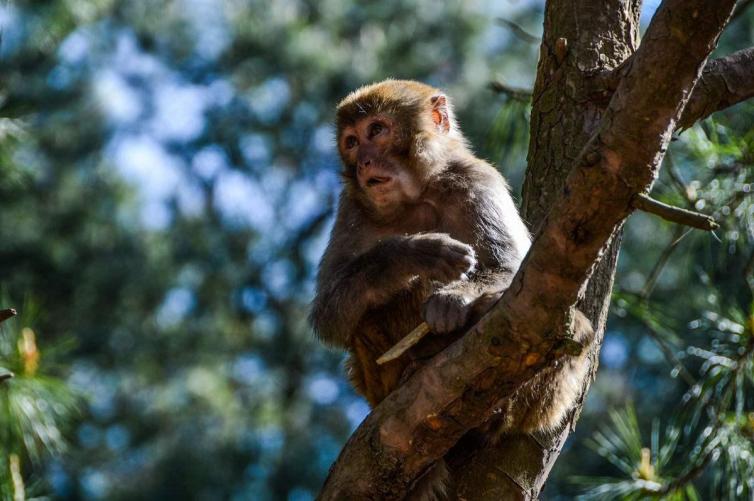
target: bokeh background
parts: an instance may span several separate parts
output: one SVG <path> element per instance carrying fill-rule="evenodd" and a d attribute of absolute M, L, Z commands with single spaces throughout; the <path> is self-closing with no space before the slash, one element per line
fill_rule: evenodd
<path fill-rule="evenodd" d="M 526 158 L 529 104 L 524 96 L 491 90 L 492 80 L 523 90 L 532 89 L 545 2 L 524 0 L 429 1 L 257 0 L 5 0 L 0 7 L 0 308 L 17 307 L 20 316 L 3 324 L 0 346 L 0 371 L 11 369 L 17 376 L 0 384 L 0 492 L 9 498 L 22 480 L 26 496 L 73 500 L 240 499 L 301 501 L 312 500 L 343 443 L 369 411 L 365 401 L 353 393 L 343 375 L 343 354 L 320 347 L 305 320 L 316 268 L 327 238 L 340 185 L 332 122 L 337 99 L 361 84 L 388 77 L 415 78 L 444 88 L 453 99 L 462 126 L 478 154 L 496 163 L 519 193 Z M 601 368 L 575 432 L 548 483 L 546 499 L 571 499 L 584 489 L 582 476 L 615 475 L 616 469 L 588 440 L 614 410 L 633 402 L 644 446 L 650 446 L 652 421 L 660 430 L 695 391 L 730 339 L 711 336 L 750 333 L 754 211 L 750 197 L 754 107 L 744 103 L 678 136 L 656 189 L 658 198 L 716 215 L 723 225 L 715 234 L 691 231 L 642 215 L 633 215 L 627 226 L 616 285 L 616 296 L 601 357 Z M 753 45 L 754 16 L 738 15 L 721 40 L 719 54 Z M 737 374 L 737 419 L 751 415 L 750 373 Z M 645 26 L 658 2 L 646 1 L 642 18 Z M 697 479 L 702 488 L 714 485 L 714 471 Z"/>

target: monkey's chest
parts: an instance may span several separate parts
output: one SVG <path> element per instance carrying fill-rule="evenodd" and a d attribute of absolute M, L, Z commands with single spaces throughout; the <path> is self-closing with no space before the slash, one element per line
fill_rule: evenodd
<path fill-rule="evenodd" d="M 400 218 L 374 229 L 375 233 L 381 237 L 385 237 L 393 235 L 407 235 L 425 232 L 439 232 L 444 231 L 443 219 L 436 209 L 431 205 L 426 203 L 422 203 L 408 208 L 402 212 Z"/>

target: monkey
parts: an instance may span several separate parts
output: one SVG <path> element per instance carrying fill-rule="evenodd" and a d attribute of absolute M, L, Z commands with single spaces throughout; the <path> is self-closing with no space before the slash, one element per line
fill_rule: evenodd
<path fill-rule="evenodd" d="M 492 165 L 474 155 L 457 122 L 449 97 L 438 89 L 415 81 L 391 79 L 359 88 L 341 100 L 336 110 L 336 142 L 342 165 L 342 190 L 330 239 L 320 263 L 310 317 L 315 334 L 326 344 L 346 349 L 350 353 L 346 365 L 353 387 L 374 407 L 426 361 L 463 335 L 504 293 L 529 249 L 531 238 L 511 196 L 507 181 Z M 500 404 L 483 429 L 494 439 L 511 432 L 529 433 L 558 427 L 579 394 L 588 366 L 587 351 L 543 370 Z M 442 459 L 415 484 L 406 499 L 452 499 L 447 471 Z M 375 360 L 424 320 L 432 331 L 400 358 L 379 366 Z M 576 309 L 574 340 L 588 346 L 593 340 L 590 322 Z"/>

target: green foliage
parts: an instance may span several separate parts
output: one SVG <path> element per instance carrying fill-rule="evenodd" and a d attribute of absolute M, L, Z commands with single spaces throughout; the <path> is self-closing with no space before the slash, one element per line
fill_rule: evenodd
<path fill-rule="evenodd" d="M 12 376 L 0 382 L 0 450 L 5 451 L 0 457 L 0 494 L 5 499 L 23 499 L 25 492 L 35 490 L 25 488 L 23 477 L 25 460 L 38 465 L 47 460 L 49 456 L 62 454 L 66 449 L 67 444 L 64 438 L 64 431 L 77 409 L 77 399 L 66 383 L 45 373 L 51 354 L 43 353 L 37 344 L 35 332 L 29 327 L 33 308 L 28 304 L 25 313 L 19 320 L 6 321 L 0 325 L 0 371 Z"/>
<path fill-rule="evenodd" d="M 670 373 L 656 375 L 678 381 L 664 405 L 667 426 L 661 438 L 654 422 L 651 445 L 644 449 L 634 408 L 611 414 L 612 426 L 595 433 L 586 443 L 621 472 L 620 477 L 577 476 L 577 483 L 588 487 L 583 496 L 590 499 L 635 499 L 650 498 L 673 499 L 747 499 L 754 495 L 754 443 L 750 429 L 754 413 L 754 312 L 752 300 L 754 263 L 754 203 L 750 194 L 754 176 L 754 136 L 750 130 L 740 131 L 722 121 L 709 120 L 681 136 L 670 150 L 657 197 L 667 202 L 712 214 L 721 225 L 714 239 L 679 228 L 674 230 L 657 260 L 647 269 L 644 280 L 618 290 L 615 295 L 615 314 L 625 322 L 638 322 L 639 332 L 657 346 L 658 361 L 666 363 Z M 754 117 L 754 108 L 747 104 L 740 107 L 742 113 Z M 693 269 L 693 273 L 673 271 L 678 266 Z M 702 495 L 701 485 L 710 491 Z"/>
<path fill-rule="evenodd" d="M 205 499 L 312 500 L 339 449 L 368 409 L 345 382 L 341 354 L 322 348 L 313 338 L 305 320 L 317 262 L 327 237 L 338 192 L 338 162 L 332 139 L 332 109 L 340 96 L 362 84 L 389 76 L 420 79 L 444 87 L 452 97 L 463 128 L 479 155 L 497 163 L 515 187 L 520 185 L 528 143 L 528 104 L 489 91 L 490 80 L 531 89 L 539 45 L 520 40 L 494 18 L 501 16 L 533 31 L 542 24 L 542 2 L 387 2 L 286 0 L 24 1 L 4 3 L 0 71 L 0 280 L 12 298 L 35 297 L 43 314 L 5 327 L 0 366 L 18 377 L 0 382 L 3 446 L 19 452 L 18 474 L 29 492 L 48 493 L 56 499 Z M 646 447 L 659 484 L 667 485 L 701 463 L 706 468 L 681 490 L 687 498 L 746 495 L 752 427 L 751 369 L 742 358 L 754 283 L 750 269 L 752 243 L 752 106 L 744 104 L 680 135 L 653 194 L 662 200 L 713 214 L 723 225 L 714 238 L 638 214 L 628 223 L 617 279 L 616 301 L 599 373 L 573 442 L 548 481 L 547 499 L 573 498 L 572 475 L 606 477 L 604 494 L 623 481 L 630 493 Z M 584 437 L 629 397 L 637 403 L 636 417 L 622 416 L 595 441 L 623 470 L 584 448 Z M 30 378 L 17 348 L 25 326 L 40 335 L 40 369 Z M 751 44 L 751 21 L 741 17 L 722 39 L 722 53 Z M 646 445 L 637 431 L 660 415 L 667 426 Z M 65 433 L 74 401 L 62 383 L 86 399 L 69 433 Z M 10 458 L 1 454 L 2 496 L 11 496 Z M 61 450 L 66 437 L 71 444 L 62 458 L 48 453 Z M 76 344 L 52 356 L 69 338 Z"/>

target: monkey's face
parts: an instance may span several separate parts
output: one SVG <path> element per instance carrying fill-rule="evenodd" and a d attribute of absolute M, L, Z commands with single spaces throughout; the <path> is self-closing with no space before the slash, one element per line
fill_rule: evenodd
<path fill-rule="evenodd" d="M 369 205 L 381 215 L 386 215 L 396 210 L 404 204 L 417 200 L 422 193 L 422 183 L 414 171 L 406 161 L 405 146 L 401 146 L 399 130 L 394 119 L 384 113 L 367 116 L 344 128 L 337 143 L 349 175 L 354 178 L 359 189 L 364 195 Z"/>

